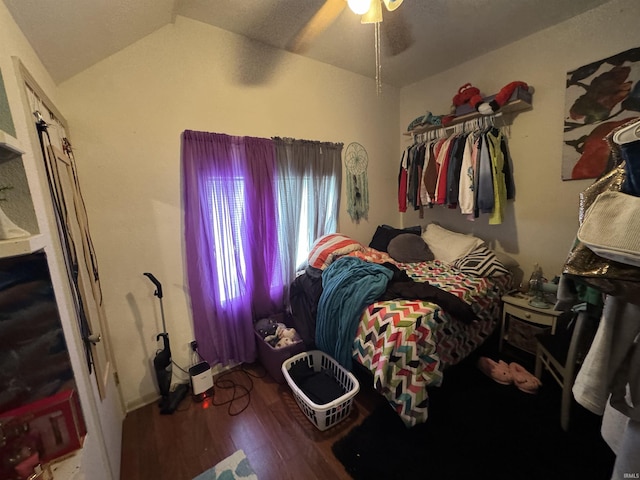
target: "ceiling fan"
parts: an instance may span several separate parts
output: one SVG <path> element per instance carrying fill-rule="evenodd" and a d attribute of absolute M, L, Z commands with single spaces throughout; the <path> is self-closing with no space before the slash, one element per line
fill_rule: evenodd
<path fill-rule="evenodd" d="M 365 24 L 368 23 L 378 23 L 383 21 L 381 4 L 383 3 L 388 11 L 394 11 L 402 4 L 403 0 L 347 0 L 349 7 L 354 13 L 362 15 L 361 23 Z"/>
<path fill-rule="evenodd" d="M 404 0 L 325 0 L 325 2 L 298 33 L 290 43 L 288 50 L 297 53 L 304 53 L 310 46 L 314 39 L 333 23 L 348 5 L 352 12 L 361 16 L 361 24 L 376 24 L 380 26 L 390 55 L 396 55 L 407 49 L 413 42 L 410 32 L 401 15 L 395 14 L 387 18 L 387 22 L 383 22 L 383 4 L 388 12 L 393 12 L 402 4 Z"/>

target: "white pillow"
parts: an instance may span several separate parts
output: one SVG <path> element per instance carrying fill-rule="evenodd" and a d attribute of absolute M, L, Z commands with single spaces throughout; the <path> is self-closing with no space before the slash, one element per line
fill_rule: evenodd
<path fill-rule="evenodd" d="M 456 260 L 470 253 L 480 246 L 484 244 L 484 241 L 471 235 L 467 235 L 450 231 L 435 224 L 428 224 L 422 235 L 423 240 L 425 241 L 436 259 L 451 264 Z"/>

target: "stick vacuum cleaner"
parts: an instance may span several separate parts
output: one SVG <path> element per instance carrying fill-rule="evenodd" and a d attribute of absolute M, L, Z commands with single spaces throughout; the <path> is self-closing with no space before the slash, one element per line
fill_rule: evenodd
<path fill-rule="evenodd" d="M 161 315 L 163 327 L 163 332 L 157 335 L 156 340 L 159 341 L 162 337 L 163 343 L 163 348 L 158 351 L 153 359 L 153 363 L 161 399 L 159 403 L 161 414 L 172 414 L 176 409 L 179 404 L 184 398 L 188 390 L 188 383 L 180 384 L 171 392 L 172 368 L 172 362 L 169 338 L 166 328 L 162 298 L 163 298 L 162 286 L 152 273 L 144 273 L 154 284 L 156 288 L 154 295 L 159 298 Z"/>

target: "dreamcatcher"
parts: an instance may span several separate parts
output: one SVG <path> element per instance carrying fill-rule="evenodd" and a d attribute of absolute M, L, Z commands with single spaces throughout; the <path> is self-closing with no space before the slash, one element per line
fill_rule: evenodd
<path fill-rule="evenodd" d="M 369 206 L 367 172 L 368 158 L 367 153 L 363 146 L 358 143 L 354 142 L 348 145 L 345 151 L 345 161 L 347 176 L 347 210 L 352 220 L 357 223 L 363 218 L 367 219 Z"/>

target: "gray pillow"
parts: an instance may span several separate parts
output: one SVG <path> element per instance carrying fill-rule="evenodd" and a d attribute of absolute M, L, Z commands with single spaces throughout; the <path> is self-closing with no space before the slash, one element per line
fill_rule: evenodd
<path fill-rule="evenodd" d="M 503 252 L 498 252 L 494 251 L 494 253 L 499 262 L 506 268 L 511 271 L 515 270 L 519 265 L 518 261 L 514 259 L 514 258 Z"/>
<path fill-rule="evenodd" d="M 420 236 L 410 233 L 406 233 L 395 236 L 389 243 L 388 248 L 388 254 L 396 261 L 404 263 L 414 263 L 434 260 L 434 256 L 425 242 Z"/>

